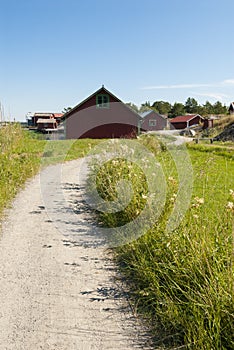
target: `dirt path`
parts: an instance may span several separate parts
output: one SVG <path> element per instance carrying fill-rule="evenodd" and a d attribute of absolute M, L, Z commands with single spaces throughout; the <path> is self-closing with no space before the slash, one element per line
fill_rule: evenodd
<path fill-rule="evenodd" d="M 147 336 L 144 329 L 132 314 L 127 302 L 124 291 L 108 252 L 97 238 L 93 236 L 89 226 L 85 224 L 92 219 L 90 213 L 86 211 L 77 179 L 77 170 L 80 165 L 80 160 L 67 163 L 63 168 L 62 188 L 67 201 L 67 207 L 63 206 L 64 212 L 60 213 L 62 204 L 57 196 L 59 189 L 48 194 L 50 210 L 46 208 L 40 191 L 45 192 L 49 187 L 55 189 L 58 184 L 57 173 L 59 169 L 54 166 L 47 168 L 43 173 L 43 177 L 38 176 L 28 183 L 26 187 L 17 197 L 3 225 L 0 241 L 0 350 L 7 350 L 55 350 L 87 350 L 95 349 L 102 350 L 149 349 Z M 70 221 L 69 214 L 74 218 L 74 212 L 71 208 L 76 209 L 76 222 Z M 65 225 L 68 229 L 63 232 Z"/>

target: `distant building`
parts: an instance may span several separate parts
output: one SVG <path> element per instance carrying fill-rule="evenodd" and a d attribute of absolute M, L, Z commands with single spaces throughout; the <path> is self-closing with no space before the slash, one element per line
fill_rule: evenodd
<path fill-rule="evenodd" d="M 64 113 L 49 113 L 37 112 L 28 117 L 27 118 L 28 123 L 28 127 L 42 132 L 46 132 L 57 129 L 59 124 L 60 124 L 63 114 Z"/>
<path fill-rule="evenodd" d="M 197 125 L 203 124 L 204 122 L 204 118 L 198 114 L 194 114 L 196 115 L 192 115 L 178 116 L 170 120 L 171 125 L 176 129 L 184 129 Z"/>
<path fill-rule="evenodd" d="M 230 105 L 228 110 L 230 114 L 234 114 L 234 103 L 233 101 Z"/>
<path fill-rule="evenodd" d="M 162 130 L 168 128 L 168 122 L 167 118 L 152 110 L 150 110 L 140 114 L 141 120 L 141 127 L 142 131 L 153 131 Z"/>

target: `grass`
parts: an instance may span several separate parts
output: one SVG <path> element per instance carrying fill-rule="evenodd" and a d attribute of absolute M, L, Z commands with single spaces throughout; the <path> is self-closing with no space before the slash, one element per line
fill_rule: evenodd
<path fill-rule="evenodd" d="M 24 184 L 26 180 L 34 175 L 39 171 L 40 167 L 58 162 L 59 161 L 76 159 L 85 155 L 91 148 L 97 144 L 101 140 L 91 140 L 85 139 L 73 141 L 66 140 L 62 141 L 47 141 L 34 138 L 32 133 L 22 129 L 19 123 L 9 124 L 1 128 L 0 129 L 0 212 L 0 218 L 2 215 L 3 211 L 11 202 L 19 190 Z"/>
<path fill-rule="evenodd" d="M 10 124 L 0 129 L 0 171 L 0 217 L 4 209 L 14 197 L 19 189 L 22 187 L 26 180 L 37 172 L 40 166 L 40 159 L 42 155 L 45 142 L 32 140 L 22 129 L 19 124 Z"/>
<path fill-rule="evenodd" d="M 139 314 L 143 314 L 148 319 L 155 337 L 155 345 L 176 349 L 199 349 L 205 350 L 234 349 L 234 246 L 233 242 L 234 182 L 233 176 L 234 170 L 233 151 L 201 145 L 188 146 L 188 151 L 192 162 L 194 182 L 191 202 L 185 216 L 179 226 L 171 232 L 166 231 L 167 222 L 172 212 L 178 189 L 178 178 L 174 162 L 169 152 L 153 139 L 146 138 L 141 141 L 154 151 L 163 168 L 165 176 L 167 180 L 168 190 L 165 208 L 156 224 L 137 240 L 116 248 L 116 259 L 129 285 L 133 306 Z M 122 225 L 136 218 L 143 205 L 147 190 L 143 185 L 139 187 L 143 175 L 139 173 L 139 169 L 134 169 L 135 177 L 128 173 L 136 190 L 130 203 L 123 212 L 101 214 L 100 219 L 104 226 Z M 122 178 L 126 178 L 126 162 L 118 160 L 118 166 L 114 167 L 110 160 L 98 174 L 97 186 L 101 196 L 106 200 L 113 200 L 116 196 L 115 184 Z"/>
<path fill-rule="evenodd" d="M 223 131 L 223 129 L 229 125 L 234 122 L 234 115 L 228 115 L 214 121 L 214 126 L 217 131 Z"/>

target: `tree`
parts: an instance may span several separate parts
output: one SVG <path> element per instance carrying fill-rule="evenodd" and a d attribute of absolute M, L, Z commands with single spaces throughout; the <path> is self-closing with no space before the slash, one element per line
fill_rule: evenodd
<path fill-rule="evenodd" d="M 146 103 L 141 104 L 141 106 L 139 110 L 140 113 L 143 113 L 147 111 L 152 109 L 149 101 L 144 102 Z"/>
<path fill-rule="evenodd" d="M 217 101 L 213 106 L 213 113 L 216 114 L 227 114 L 227 107 L 225 105 L 221 105 L 223 104 L 219 101 Z"/>
<path fill-rule="evenodd" d="M 181 103 L 179 103 L 175 102 L 171 109 L 169 116 L 170 117 L 174 117 L 182 115 L 186 114 L 185 113 L 185 108 L 183 104 Z"/>
<path fill-rule="evenodd" d="M 126 103 L 126 105 L 136 112 L 138 113 L 139 111 L 138 107 L 134 104 L 130 102 L 128 103 Z"/>
<path fill-rule="evenodd" d="M 203 106 L 203 114 L 206 115 L 213 114 L 213 108 L 212 104 L 208 101 L 206 101 L 206 102 Z"/>
<path fill-rule="evenodd" d="M 160 114 L 164 115 L 168 115 L 172 107 L 170 103 L 169 102 L 161 101 L 156 101 L 152 104 L 152 108 L 157 112 Z"/>
<path fill-rule="evenodd" d="M 188 113 L 198 113 L 199 105 L 197 101 L 193 98 L 190 98 L 190 97 L 186 100 L 185 105 L 185 111 Z"/>
<path fill-rule="evenodd" d="M 63 112 L 64 114 L 68 112 L 73 108 L 69 107 L 66 107 L 62 110 L 62 114 Z"/>

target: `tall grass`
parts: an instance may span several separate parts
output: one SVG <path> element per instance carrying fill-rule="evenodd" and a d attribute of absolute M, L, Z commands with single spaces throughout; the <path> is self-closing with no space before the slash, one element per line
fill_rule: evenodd
<path fill-rule="evenodd" d="M 194 171 L 194 184 L 192 200 L 185 216 L 178 228 L 171 232 L 166 231 L 167 220 L 171 213 L 178 186 L 175 165 L 169 153 L 157 144 L 146 139 L 148 146 L 154 149 L 163 167 L 168 184 L 168 194 L 165 208 L 157 224 L 137 240 L 116 249 L 116 258 L 120 267 L 127 279 L 130 287 L 130 292 L 134 306 L 137 312 L 146 316 L 150 323 L 155 336 L 155 344 L 175 349 L 202 349 L 207 350 L 234 349 L 234 249 L 233 241 L 234 187 L 234 163 L 230 154 L 219 154 L 214 150 L 205 150 L 191 147 L 189 151 Z M 115 168 L 110 162 L 105 165 L 105 171 L 100 171 L 98 175 L 98 189 L 105 199 L 113 199 L 115 195 L 115 183 L 122 177 L 126 176 L 126 163 Z M 131 211 L 128 207 L 124 212 L 118 214 L 118 220 L 110 213 L 100 216 L 104 225 L 109 226 L 132 220 L 137 216 L 142 204 L 142 198 L 136 193 L 134 198 L 140 198 L 137 203 L 131 201 Z M 140 177 L 132 176 L 131 181 L 138 187 L 137 182 Z"/>
<path fill-rule="evenodd" d="M 0 217 L 4 208 L 12 199 L 16 194 L 19 188 L 23 185 L 27 178 L 28 178 L 35 174 L 39 168 L 40 164 L 40 158 L 42 154 L 45 142 L 32 140 L 22 128 L 19 124 L 8 124 L 0 129 Z"/>

